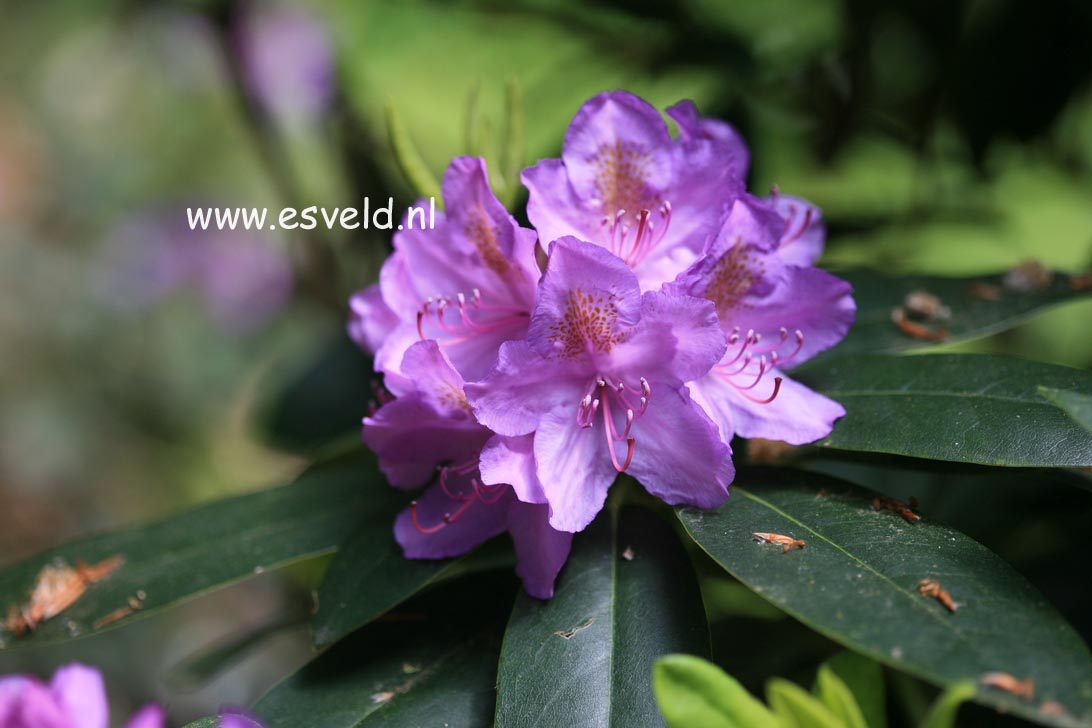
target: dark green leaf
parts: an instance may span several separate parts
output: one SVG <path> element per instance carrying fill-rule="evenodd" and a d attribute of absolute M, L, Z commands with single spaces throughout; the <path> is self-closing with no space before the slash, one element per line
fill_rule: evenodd
<path fill-rule="evenodd" d="M 901 305 L 906 295 L 914 291 L 925 291 L 938 297 L 951 313 L 950 318 L 929 326 L 945 328 L 948 332 L 945 343 L 987 336 L 1013 327 L 1049 308 L 1064 302 L 1089 297 L 1089 292 L 1077 292 L 1068 285 L 1068 276 L 1055 275 L 1052 283 L 1041 290 L 1027 293 L 1007 292 L 1001 284 L 1002 275 L 959 278 L 921 275 L 900 277 L 891 277 L 865 268 L 837 273 L 853 285 L 853 294 L 858 306 L 856 322 L 846 339 L 834 350 L 833 355 L 893 352 L 930 346 L 936 343 L 917 339 L 902 333 L 892 322 L 891 315 L 894 308 Z M 996 301 L 983 298 L 981 291 L 999 296 Z"/>
<path fill-rule="evenodd" d="M 377 378 L 369 359 L 343 331 L 338 331 L 312 362 L 291 378 L 270 400 L 259 407 L 259 420 L 266 439 L 275 447 L 294 452 L 310 453 L 327 444 L 352 435 L 359 435 L 362 419 L 367 413 L 368 402 L 375 398 L 372 384 Z"/>
<path fill-rule="evenodd" d="M 339 550 L 327 571 L 319 590 L 319 608 L 312 621 L 315 646 L 328 646 L 389 610 L 422 589 L 462 571 L 501 565 L 510 566 L 510 549 L 500 550 L 490 544 L 463 558 L 454 560 L 407 560 L 392 537 L 390 525 L 379 528 L 361 528 Z"/>
<path fill-rule="evenodd" d="M 808 385 L 841 403 L 847 412 L 820 446 L 848 450 L 888 453 L 931 459 L 1004 466 L 1092 466 L 1092 436 L 1059 408 L 1039 395 L 1037 385 L 1092 393 L 1092 372 L 1008 357 L 969 355 L 869 356 L 838 358 L 810 366 L 799 377 Z"/>
<path fill-rule="evenodd" d="M 1074 715 L 1092 720 L 1092 657 L 1080 637 L 1036 590 L 992 552 L 959 533 L 926 520 L 911 524 L 889 510 L 871 510 L 872 493 L 840 481 L 806 472 L 763 470 L 738 476 L 728 503 L 715 511 L 679 509 L 679 518 L 694 540 L 728 571 L 782 609 L 814 629 L 849 648 L 938 685 L 947 686 L 961 680 L 978 681 L 986 672 L 1001 671 L 1037 681 L 1036 701 L 1029 703 L 1001 691 L 980 688 L 975 700 L 1050 726 L 1076 726 L 1078 721 L 1040 714 L 1038 703 L 1052 698 Z M 955 613 L 948 613 L 936 600 L 919 595 L 916 584 L 924 578 L 937 578 L 959 606 Z M 783 533 L 806 541 L 806 547 L 785 553 L 777 545 L 753 542 L 753 532 Z"/>
<path fill-rule="evenodd" d="M 504 607 L 510 602 L 513 586 L 510 575 L 500 579 L 466 578 L 407 603 L 404 607 L 346 639 L 270 691 L 253 708 L 273 728 L 369 728 L 419 728 L 423 726 L 448 726 L 452 728 L 480 728 L 491 723 L 495 700 L 496 669 Z"/>
<path fill-rule="evenodd" d="M 1083 393 L 1052 388 L 1039 385 L 1038 390 L 1041 395 L 1069 414 L 1071 418 L 1092 434 L 1092 395 Z"/>
<path fill-rule="evenodd" d="M 709 640 L 700 593 L 687 555 L 669 525 L 652 512 L 632 506 L 621 511 L 608 507 L 585 533 L 577 534 L 569 561 L 560 576 L 554 598 L 546 603 L 521 594 L 513 611 L 504 640 L 498 680 L 499 692 L 496 725 L 500 728 L 527 726 L 571 728 L 576 725 L 635 728 L 664 725 L 651 691 L 652 667 L 657 657 L 674 651 L 708 655 Z"/>
<path fill-rule="evenodd" d="M 0 606 L 25 603 L 42 567 L 59 560 L 74 565 L 78 560 L 91 564 L 120 554 L 125 560 L 122 566 L 105 580 L 91 586 L 75 604 L 25 637 L 6 639 L 6 647 L 46 644 L 94 634 L 145 617 L 173 604 L 282 565 L 334 551 L 353 529 L 365 524 L 388 533 L 394 514 L 404 504 L 405 496 L 385 485 L 371 454 L 355 453 L 312 467 L 291 485 L 211 503 L 149 525 L 84 539 L 35 556 L 0 573 Z M 128 605 L 130 599 L 140 600 L 141 608 L 123 617 L 95 627 L 96 623 Z"/>

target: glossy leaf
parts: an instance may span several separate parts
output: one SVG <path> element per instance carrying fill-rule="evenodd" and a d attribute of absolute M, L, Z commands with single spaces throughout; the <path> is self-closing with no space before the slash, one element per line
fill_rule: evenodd
<path fill-rule="evenodd" d="M 1040 395 L 1047 399 L 1066 412 L 1069 416 L 1092 434 L 1092 394 L 1076 392 L 1042 386 L 1038 386 L 1038 390 Z"/>
<path fill-rule="evenodd" d="M 25 602 L 42 567 L 55 561 L 95 563 L 120 554 L 125 562 L 108 578 L 91 586 L 74 605 L 20 639 L 3 635 L 6 647 L 47 644 L 94 634 L 149 616 L 173 604 L 282 565 L 331 552 L 359 525 L 387 529 L 395 512 L 404 504 L 405 496 L 386 486 L 371 454 L 352 453 L 311 468 L 290 485 L 211 503 L 152 524 L 84 539 L 34 556 L 0 573 L 0 608 Z M 124 614 L 130 600 L 139 600 L 140 608 Z"/>
<path fill-rule="evenodd" d="M 267 728 L 370 728 L 418 728 L 422 726 L 447 726 L 451 728 L 479 728 L 490 724 L 494 708 L 496 668 L 504 610 L 515 588 L 510 575 L 503 578 L 468 578 L 409 602 L 384 621 L 374 623 L 341 642 L 269 692 L 255 704 L 254 711 L 266 721 Z"/>
<path fill-rule="evenodd" d="M 1052 698 L 1086 721 L 1092 719 L 1092 657 L 1078 634 L 1019 574 L 986 548 L 959 533 L 925 519 L 911 524 L 890 510 L 873 511 L 871 492 L 837 480 L 800 471 L 759 470 L 738 475 L 729 503 L 714 511 L 681 509 L 678 516 L 695 541 L 722 566 L 765 598 L 817 631 L 857 652 L 943 687 L 965 679 L 976 682 L 986 672 L 1003 671 L 1019 677 L 1033 677 L 1037 683 L 1036 701 L 1027 702 L 1001 691 L 979 688 L 975 700 L 1047 725 L 1078 726 L 1077 720 L 1040 714 L 1038 703 Z M 938 601 L 918 593 L 919 580 L 935 577 L 955 600 L 957 611 L 950 614 Z M 806 541 L 806 547 L 783 553 L 779 546 L 753 541 L 753 532 L 783 533 Z"/>
<path fill-rule="evenodd" d="M 1092 466 L 1092 435 L 1059 408 L 1039 395 L 1038 386 L 1092 393 L 1092 372 L 1008 357 L 969 355 L 871 356 L 840 358 L 820 363 L 799 374 L 802 381 L 842 404 L 847 415 L 837 422 L 831 435 L 819 442 L 820 446 L 848 450 L 888 453 L 931 459 L 1004 466 Z"/>
<path fill-rule="evenodd" d="M 708 655 L 709 639 L 700 594 L 688 556 L 669 525 L 654 513 L 633 506 L 619 511 L 608 507 L 585 532 L 576 535 L 571 556 L 560 576 L 553 600 L 540 601 L 521 594 L 513 610 L 504 639 L 499 671 L 496 725 L 500 728 L 534 725 L 542 728 L 584 726 L 639 728 L 664 725 L 650 690 L 653 664 L 659 656 L 676 651 Z"/>
<path fill-rule="evenodd" d="M 1046 310 L 1062 303 L 1089 297 L 1089 291 L 1076 291 L 1068 285 L 1068 276 L 1056 274 L 1051 284 L 1041 290 L 1027 293 L 1016 293 L 1005 290 L 1001 283 L 1003 275 L 971 277 L 952 277 L 917 275 L 893 277 L 872 270 L 857 269 L 837 273 L 853 285 L 853 294 L 858 307 L 856 321 L 848 336 L 831 354 L 836 355 L 894 352 L 933 346 L 937 343 L 914 338 L 903 333 L 891 322 L 892 309 L 902 304 L 907 294 L 916 291 L 925 291 L 935 296 L 951 311 L 948 319 L 929 324 L 931 328 L 943 327 L 948 333 L 945 343 L 984 337 L 1009 329 Z"/>
<path fill-rule="evenodd" d="M 691 728 L 698 725 L 704 728 L 778 728 L 779 722 L 775 715 L 760 701 L 754 697 L 737 681 L 711 662 L 692 655 L 669 655 L 658 660 L 655 666 L 653 683 L 655 695 L 668 728 Z"/>

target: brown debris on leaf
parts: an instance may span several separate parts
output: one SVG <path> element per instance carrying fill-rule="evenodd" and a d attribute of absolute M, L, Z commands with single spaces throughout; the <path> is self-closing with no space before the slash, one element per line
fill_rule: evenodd
<path fill-rule="evenodd" d="M 127 600 L 126 605 L 107 614 L 93 623 L 93 629 L 97 630 L 122 619 L 136 612 L 143 608 L 144 593 L 141 591 L 135 596 L 130 596 Z"/>
<path fill-rule="evenodd" d="M 1008 271 L 1001 282 L 1006 290 L 1016 293 L 1029 293 L 1047 288 L 1053 282 L 1053 273 L 1048 269 L 1037 259 L 1027 259 Z"/>
<path fill-rule="evenodd" d="M 593 615 L 579 624 L 569 629 L 554 631 L 554 635 L 563 639 L 568 640 L 572 639 L 577 633 L 593 625 L 596 619 Z"/>
<path fill-rule="evenodd" d="M 1040 707 L 1039 711 L 1042 715 L 1062 717 L 1068 717 L 1069 713 L 1063 705 L 1057 701 L 1053 700 L 1046 700 Z"/>
<path fill-rule="evenodd" d="M 872 509 L 876 511 L 885 510 L 889 510 L 895 512 L 909 522 L 917 522 L 921 520 L 921 516 L 913 511 L 918 507 L 917 499 L 911 497 L 908 504 L 891 497 L 883 496 L 875 496 L 872 501 Z"/>
<path fill-rule="evenodd" d="M 922 596 L 934 598 L 938 601 L 950 612 L 955 613 L 958 607 L 952 598 L 949 592 L 943 589 L 938 581 L 932 578 L 928 578 L 920 581 L 918 585 L 918 591 Z"/>
<path fill-rule="evenodd" d="M 1068 284 L 1069 288 L 1074 291 L 1084 291 L 1092 289 L 1092 273 L 1085 273 L 1087 274 L 1069 276 Z"/>
<path fill-rule="evenodd" d="M 1007 673 L 1001 672 L 991 672 L 982 676 L 980 680 L 982 685 L 999 689 L 1030 701 L 1034 698 L 1035 684 L 1033 679 L 1021 680 Z"/>
<path fill-rule="evenodd" d="M 29 599 L 25 605 L 11 605 L 2 626 L 4 630 L 18 636 L 34 630 L 43 622 L 56 616 L 77 602 L 91 585 L 105 579 L 115 572 L 124 562 L 124 556 L 117 555 L 92 566 L 78 560 L 74 568 L 62 560 L 44 567 L 38 575 Z"/>
<path fill-rule="evenodd" d="M 905 335 L 919 340 L 937 342 L 947 339 L 949 335 L 948 329 L 943 326 L 933 329 L 921 322 L 910 320 L 904 307 L 900 306 L 892 310 L 891 318 L 894 325 Z"/>
<path fill-rule="evenodd" d="M 968 295 L 973 298 L 986 301 L 995 301 L 1000 300 L 1003 296 L 1003 290 L 1000 286 L 980 281 L 969 284 Z"/>
<path fill-rule="evenodd" d="M 788 443 L 776 440 L 771 440 L 759 438 L 746 439 L 746 454 L 749 462 L 758 465 L 769 465 L 781 463 L 790 458 L 798 448 Z"/>
<path fill-rule="evenodd" d="M 762 542 L 770 543 L 783 546 L 783 553 L 786 553 L 793 548 L 803 549 L 806 545 L 806 541 L 781 534 L 757 532 L 753 534 L 754 538 Z"/>
<path fill-rule="evenodd" d="M 907 294 L 903 302 L 903 308 L 910 314 L 928 320 L 945 320 L 951 317 L 951 309 L 943 303 L 940 298 L 925 290 L 916 290 Z"/>

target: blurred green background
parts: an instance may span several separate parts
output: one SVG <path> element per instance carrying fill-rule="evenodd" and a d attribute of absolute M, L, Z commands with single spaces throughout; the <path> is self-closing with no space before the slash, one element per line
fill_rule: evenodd
<path fill-rule="evenodd" d="M 0 565 L 86 532 L 154 518 L 193 503 L 282 481 L 298 470 L 319 435 L 351 431 L 369 401 L 367 364 L 344 340 L 344 299 L 373 279 L 390 242 L 383 234 L 356 232 L 195 234 L 185 232 L 185 206 L 357 205 L 366 196 L 413 200 L 388 146 L 384 107 L 390 101 L 437 177 L 451 157 L 480 145 L 495 164 L 504 122 L 504 84 L 515 78 L 523 93 L 528 161 L 557 154 L 567 122 L 583 100 L 603 89 L 626 88 L 662 107 L 685 97 L 739 127 L 753 150 L 750 189 L 763 194 L 772 184 L 820 204 L 830 227 L 825 265 L 956 274 L 1004 270 L 1031 256 L 1070 273 L 1092 267 L 1092 3 L 1082 0 L 1030 3 L 1017 0 L 772 0 L 424 2 L 141 2 L 6 2 L 0 35 Z M 163 677 L 181 657 L 222 636 L 306 610 L 318 566 L 261 578 L 130 629 L 67 647 L 0 656 L 0 671 L 44 671 L 74 657 L 105 665 L 121 705 L 155 697 L 168 701 L 175 722 L 250 700 L 309 655 L 305 630 L 286 629 L 206 688 L 184 692 Z M 1066 306 L 999 337 L 957 347 L 1014 353 L 1076 366 L 1092 365 L 1092 302 Z M 989 539 L 1000 530 L 967 528 L 1032 576 L 1051 555 L 1050 519 L 1018 551 Z M 738 617 L 756 606 L 731 607 L 740 596 L 728 587 L 723 608 Z M 800 660 L 762 660 L 788 674 Z M 1070 616 L 1089 605 L 1079 600 L 1060 607 Z M 312 394 L 346 380 L 356 388 Z"/>

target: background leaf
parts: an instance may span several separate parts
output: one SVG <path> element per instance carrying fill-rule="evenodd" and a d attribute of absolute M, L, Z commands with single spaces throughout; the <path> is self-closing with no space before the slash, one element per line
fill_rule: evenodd
<path fill-rule="evenodd" d="M 1037 702 L 1053 699 L 1087 722 L 1092 716 L 1092 657 L 1077 633 L 1018 573 L 987 549 L 959 533 L 926 520 L 911 524 L 892 512 L 871 510 L 872 493 L 841 481 L 805 472 L 763 470 L 739 474 L 728 503 L 715 511 L 679 510 L 679 517 L 696 542 L 733 575 L 785 611 L 826 636 L 872 658 L 944 687 L 960 680 L 976 681 L 985 673 L 998 670 L 1037 681 L 1036 702 L 1029 703 L 997 690 L 980 689 L 975 700 L 1048 725 L 1077 726 L 1077 720 L 1040 715 Z M 940 604 L 917 593 L 919 579 L 937 578 L 958 604 L 958 612 L 948 613 Z M 775 545 L 752 542 L 755 531 L 788 534 L 807 541 L 806 547 L 785 553 Z"/>
<path fill-rule="evenodd" d="M 1070 287 L 1067 275 L 1055 274 L 1052 283 L 1043 289 L 1026 293 L 1015 293 L 1005 290 L 1002 285 L 1003 274 L 986 276 L 954 277 L 923 275 L 889 276 L 870 269 L 852 269 L 836 273 L 853 285 L 853 295 L 858 307 L 855 323 L 845 340 L 830 353 L 834 356 L 902 351 L 937 345 L 904 335 L 891 321 L 892 309 L 901 305 L 907 293 L 924 291 L 938 297 L 951 311 L 950 319 L 939 322 L 949 333 L 943 344 L 988 336 L 1011 328 L 1052 307 L 1066 302 L 1089 297 L 1090 291 L 1077 291 Z M 986 300 L 980 295 L 974 295 L 975 285 L 999 296 L 998 300 Z"/>
<path fill-rule="evenodd" d="M 700 594 L 688 556 L 669 525 L 652 512 L 633 506 L 620 511 L 608 506 L 593 524 L 574 539 L 572 554 L 560 576 L 553 600 L 543 602 L 521 594 L 515 605 L 505 635 L 499 671 L 496 725 L 501 728 L 531 725 L 568 728 L 579 725 L 634 728 L 664 725 L 650 689 L 655 658 L 673 651 L 709 655 L 709 639 Z"/>
<path fill-rule="evenodd" d="M 1037 385 L 1092 393 L 1092 372 L 1008 357 L 981 355 L 937 355 L 901 357 L 871 356 L 841 358 L 819 363 L 800 373 L 800 380 L 845 406 L 847 415 L 837 422 L 831 435 L 818 443 L 821 447 L 896 454 L 932 459 L 1004 466 L 1092 466 L 1092 436 L 1072 419 L 1038 394 Z"/>
<path fill-rule="evenodd" d="M 968 681 L 955 683 L 937 698 L 922 722 L 920 728 L 952 728 L 956 725 L 955 721 L 959 708 L 964 702 L 973 699 L 976 691 L 975 685 Z"/>
<path fill-rule="evenodd" d="M 91 586 L 73 606 L 22 638 L 5 638 L 4 647 L 36 645 L 67 640 L 101 632 L 153 614 L 176 603 L 279 566 L 334 551 L 352 530 L 361 526 L 389 533 L 389 523 L 406 498 L 385 485 L 371 454 L 356 452 L 312 467 L 290 485 L 211 503 L 149 525 L 80 540 L 35 556 L 0 573 L 0 606 L 25 603 L 42 567 L 55 561 L 95 563 L 120 554 L 126 562 L 106 580 Z M 143 607 L 123 617 L 96 627 L 96 622 L 126 606 L 130 599 L 139 599 Z"/>

